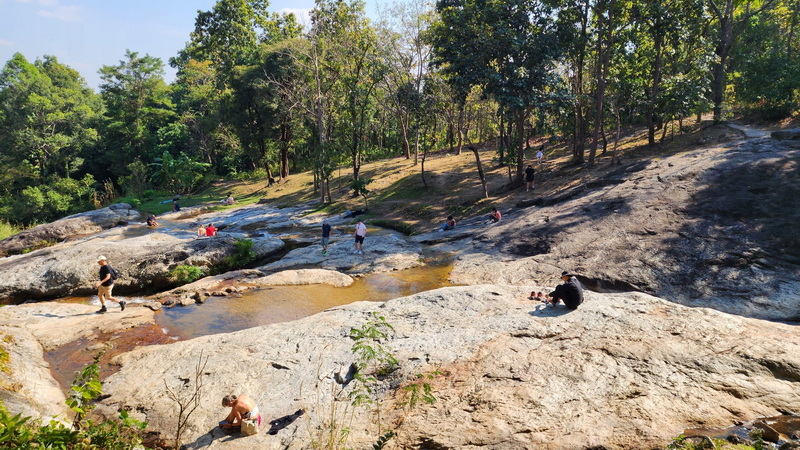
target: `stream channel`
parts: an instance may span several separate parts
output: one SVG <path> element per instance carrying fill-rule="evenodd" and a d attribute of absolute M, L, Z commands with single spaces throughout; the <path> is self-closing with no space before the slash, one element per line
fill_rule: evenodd
<path fill-rule="evenodd" d="M 450 285 L 448 278 L 452 265 L 452 254 L 425 254 L 425 265 L 415 268 L 386 273 L 371 273 L 358 278 L 348 287 L 335 287 L 328 285 L 274 286 L 221 297 L 211 297 L 202 304 L 164 308 L 155 313 L 155 323 L 115 333 L 99 333 L 89 338 L 81 338 L 44 354 L 53 375 L 66 393 L 77 373 L 90 363 L 97 354 L 104 351 L 100 359 L 100 378 L 105 378 L 117 369 L 109 362 L 115 356 L 141 346 L 167 344 L 196 337 L 231 332 L 264 325 L 295 320 L 309 316 L 333 307 L 360 301 L 372 301 L 381 302 Z M 100 305 L 96 296 L 63 298 L 55 301 Z M 146 298 L 116 295 L 133 307 L 138 303 L 150 302 Z M 294 247 L 295 243 L 289 240 L 286 245 Z"/>

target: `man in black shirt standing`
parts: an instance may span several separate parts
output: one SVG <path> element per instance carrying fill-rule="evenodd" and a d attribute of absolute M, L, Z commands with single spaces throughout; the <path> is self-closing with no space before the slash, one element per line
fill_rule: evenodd
<path fill-rule="evenodd" d="M 112 277 L 112 270 L 110 265 L 108 265 L 107 260 L 105 256 L 99 256 L 97 261 L 100 267 L 99 273 L 100 281 L 95 284 L 95 287 L 98 288 L 98 297 L 102 305 L 101 309 L 96 312 L 99 313 L 105 313 L 107 310 L 105 302 L 105 299 L 119 303 L 121 310 L 124 311 L 126 303 L 125 301 L 121 301 L 111 296 L 114 281 L 114 277 Z"/>
<path fill-rule="evenodd" d="M 559 300 L 563 300 L 568 309 L 576 309 L 583 301 L 583 291 L 580 283 L 575 276 L 569 273 L 569 271 L 563 271 L 560 278 L 565 282 L 557 287 L 554 291 L 547 295 L 547 300 L 553 307 L 557 304 Z"/>

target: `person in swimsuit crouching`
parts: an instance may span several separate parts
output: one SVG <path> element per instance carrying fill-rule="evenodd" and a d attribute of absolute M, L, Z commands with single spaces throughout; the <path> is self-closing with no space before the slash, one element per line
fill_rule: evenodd
<path fill-rule="evenodd" d="M 240 428 L 242 424 L 242 420 L 257 417 L 259 426 L 261 422 L 261 417 L 257 405 L 253 399 L 246 395 L 227 395 L 222 398 L 222 406 L 231 408 L 231 411 L 225 420 L 219 423 L 219 426 L 223 428 Z"/>

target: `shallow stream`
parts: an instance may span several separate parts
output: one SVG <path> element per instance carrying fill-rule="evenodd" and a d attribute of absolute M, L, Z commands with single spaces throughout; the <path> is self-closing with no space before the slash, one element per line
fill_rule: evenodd
<path fill-rule="evenodd" d="M 107 348 L 100 360 L 101 379 L 114 372 L 115 368 L 108 363 L 115 356 L 141 346 L 164 344 L 206 335 L 232 332 L 264 325 L 300 319 L 334 307 L 360 301 L 384 301 L 451 285 L 447 280 L 452 266 L 452 259 L 447 255 L 436 255 L 426 259 L 426 266 L 388 273 L 369 274 L 357 279 L 351 286 L 340 288 L 327 285 L 279 286 L 250 291 L 225 297 L 211 297 L 205 303 L 161 309 L 155 313 L 155 325 L 148 325 L 112 334 L 97 335 L 90 339 L 80 339 L 45 354 L 54 376 L 67 393 L 77 371 L 86 367 L 101 350 Z M 57 301 L 99 305 L 97 296 L 65 298 Z M 148 302 L 143 298 L 115 296 L 132 304 Z"/>

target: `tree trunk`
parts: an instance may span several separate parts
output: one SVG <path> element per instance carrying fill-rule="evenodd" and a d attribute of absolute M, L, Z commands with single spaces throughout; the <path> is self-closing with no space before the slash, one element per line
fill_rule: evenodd
<path fill-rule="evenodd" d="M 583 73 L 586 49 L 588 21 L 590 2 L 586 0 L 582 6 L 581 23 L 581 27 L 578 50 L 578 54 L 574 90 L 577 100 L 575 112 L 575 128 L 573 146 L 573 159 L 575 164 L 582 164 L 584 160 L 585 143 L 587 132 L 587 126 L 585 114 L 585 101 L 583 93 Z"/>
<path fill-rule="evenodd" d="M 610 0 L 608 4 L 604 0 L 600 0 L 597 7 L 599 13 L 594 15 L 598 18 L 598 32 L 597 55 L 598 59 L 597 70 L 597 84 L 595 100 L 594 129 L 593 137 L 588 162 L 590 166 L 594 165 L 596 152 L 600 133 L 603 123 L 604 98 L 606 86 L 606 80 L 608 72 L 611 48 L 613 44 L 613 16 L 615 0 Z M 602 9 L 608 7 L 608 20 L 602 20 L 603 15 Z"/>
<path fill-rule="evenodd" d="M 646 119 L 648 128 L 648 144 L 652 146 L 655 144 L 655 130 L 656 126 L 655 113 L 655 104 L 658 98 L 661 73 L 661 67 L 662 51 L 663 37 L 661 34 L 654 36 L 654 44 L 655 58 L 653 70 L 651 88 L 647 108 L 647 115 Z"/>
<path fill-rule="evenodd" d="M 471 146 L 467 148 L 469 148 L 474 154 L 476 161 L 479 176 L 483 190 L 484 198 L 489 198 L 487 188 L 486 181 L 477 147 Z"/>
<path fill-rule="evenodd" d="M 516 117 L 517 135 L 517 147 L 516 170 L 516 178 L 513 187 L 521 187 L 524 183 L 524 160 L 525 142 L 524 127 L 526 115 L 526 110 L 523 108 L 515 112 Z"/>
<path fill-rule="evenodd" d="M 456 155 L 460 155 L 462 153 L 464 133 L 463 132 L 464 119 L 466 106 L 466 102 L 463 102 L 459 109 L 457 131 L 457 148 Z"/>

